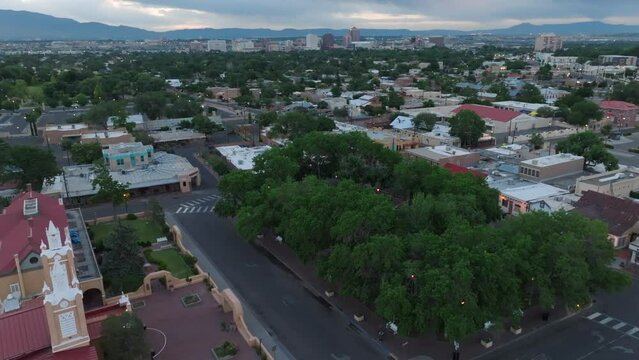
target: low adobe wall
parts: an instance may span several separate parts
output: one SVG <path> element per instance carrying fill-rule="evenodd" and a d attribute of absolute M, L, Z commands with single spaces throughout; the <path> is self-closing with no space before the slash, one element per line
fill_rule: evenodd
<path fill-rule="evenodd" d="M 206 282 L 210 287 L 210 294 L 222 307 L 225 312 L 232 312 L 233 317 L 237 330 L 248 345 L 254 348 L 260 348 L 262 353 L 267 360 L 275 360 L 265 345 L 255 336 L 251 332 L 245 322 L 243 306 L 235 294 L 229 289 L 220 290 L 213 278 L 207 273 L 196 262 L 195 267 L 198 274 L 184 279 L 175 278 L 170 272 L 164 270 L 151 273 L 145 276 L 143 285 L 135 291 L 126 294 L 130 300 L 134 300 L 143 298 L 152 295 L 151 281 L 160 278 L 165 278 L 167 288 L 170 290 L 181 288 L 196 283 Z M 174 225 L 171 228 L 176 245 L 183 253 L 194 256 L 183 244 L 182 235 L 180 228 Z M 119 302 L 120 296 L 115 296 L 105 300 L 105 305 L 113 305 Z M 141 217 L 145 213 L 138 213 L 137 215 Z M 101 218 L 112 220 L 112 216 L 107 218 Z M 101 219 L 97 219 L 99 223 Z"/>

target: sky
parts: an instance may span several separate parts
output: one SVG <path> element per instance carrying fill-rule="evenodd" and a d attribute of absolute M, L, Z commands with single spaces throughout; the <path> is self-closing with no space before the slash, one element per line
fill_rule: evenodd
<path fill-rule="evenodd" d="M 0 9 L 24 10 L 77 20 L 83 22 L 93 21 L 114 25 L 124 25 L 159 31 L 201 27 L 224 28 L 228 27 L 281 29 L 286 28 L 347 28 L 353 26 L 361 28 L 396 28 L 417 30 L 438 29 L 471 30 L 502 28 L 525 22 L 537 24 L 564 23 L 595 20 L 616 24 L 628 24 L 639 25 L 639 0 L 0 0 Z"/>

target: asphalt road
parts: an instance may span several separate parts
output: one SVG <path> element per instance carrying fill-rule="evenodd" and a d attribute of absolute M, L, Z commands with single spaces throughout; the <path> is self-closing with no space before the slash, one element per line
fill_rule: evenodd
<path fill-rule="evenodd" d="M 630 360 L 639 358 L 639 299 L 639 281 L 635 277 L 631 287 L 620 293 L 603 293 L 598 295 L 593 307 L 573 317 L 542 329 L 536 333 L 526 336 L 491 353 L 475 358 L 483 360 L 499 360 L 503 359 L 526 360 Z"/>

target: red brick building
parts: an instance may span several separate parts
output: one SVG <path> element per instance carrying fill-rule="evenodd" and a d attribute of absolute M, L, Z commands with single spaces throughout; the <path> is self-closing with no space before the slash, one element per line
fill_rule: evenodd
<path fill-rule="evenodd" d="M 639 106 L 623 101 L 608 100 L 600 102 L 600 107 L 604 114 L 604 120 L 607 120 L 613 123 L 615 127 L 628 128 L 634 127 L 637 123 L 637 115 L 639 108 Z"/>

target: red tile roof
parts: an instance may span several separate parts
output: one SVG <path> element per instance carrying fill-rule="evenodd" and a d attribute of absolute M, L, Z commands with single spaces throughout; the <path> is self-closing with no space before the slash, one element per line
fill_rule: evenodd
<path fill-rule="evenodd" d="M 447 163 L 443 166 L 451 172 L 455 174 L 468 173 L 470 173 L 478 177 L 483 179 L 487 177 L 487 174 L 477 170 L 471 169 L 451 163 Z"/>
<path fill-rule="evenodd" d="M 639 204 L 629 200 L 607 195 L 592 191 L 586 191 L 583 195 L 577 202 L 574 210 L 591 219 L 595 219 L 600 220 L 608 224 L 608 232 L 613 235 L 620 236 L 634 226 L 639 220 Z"/>
<path fill-rule="evenodd" d="M 24 260 L 30 253 L 40 253 L 40 246 L 42 240 L 47 244 L 46 232 L 46 228 L 51 220 L 63 233 L 64 228 L 68 226 L 68 221 L 64 207 L 58 200 L 34 191 L 27 191 L 16 197 L 0 216 L 0 258 L 0 274 L 13 272 L 15 268 L 14 254 L 18 254 L 20 261 Z M 38 202 L 38 214 L 33 217 L 32 225 L 29 221 L 23 214 L 23 207 L 24 199 L 36 198 Z"/>
<path fill-rule="evenodd" d="M 486 119 L 499 122 L 508 122 L 514 119 L 522 114 L 522 113 L 514 111 L 502 109 L 499 109 L 489 106 L 473 104 L 464 104 L 451 111 L 457 114 L 464 110 L 469 110 L 474 112 L 478 115 L 483 119 Z"/>
<path fill-rule="evenodd" d="M 638 110 L 639 106 L 636 105 L 628 102 L 612 100 L 606 100 L 601 102 L 599 106 L 603 109 L 606 110 Z"/>
<path fill-rule="evenodd" d="M 24 302 L 22 309 L 0 315 L 0 359 L 3 360 L 18 358 L 52 346 L 44 307 L 41 298 L 29 301 Z"/>

